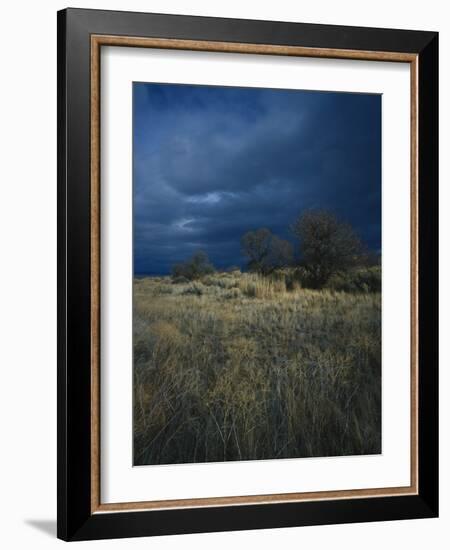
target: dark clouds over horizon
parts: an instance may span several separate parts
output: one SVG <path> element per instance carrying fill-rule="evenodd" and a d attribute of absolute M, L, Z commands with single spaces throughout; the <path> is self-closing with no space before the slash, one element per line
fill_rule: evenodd
<path fill-rule="evenodd" d="M 173 263 L 187 259 L 195 250 L 204 249 L 218 268 L 244 264 L 239 241 L 244 232 L 266 226 L 279 236 L 291 239 L 288 227 L 302 210 L 309 208 L 327 208 L 352 225 L 371 249 L 379 250 L 381 246 L 381 95 L 364 94 L 139 83 L 133 83 L 134 274 L 166 274 Z"/>

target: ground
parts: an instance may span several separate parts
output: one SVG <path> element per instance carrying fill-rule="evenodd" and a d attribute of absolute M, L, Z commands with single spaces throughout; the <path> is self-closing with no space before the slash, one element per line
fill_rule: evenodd
<path fill-rule="evenodd" d="M 200 281 L 173 280 L 169 277 L 147 277 L 134 280 L 134 461 L 135 465 L 369 454 L 381 453 L 381 293 L 360 292 L 356 293 L 304 289 L 281 276 L 270 278 L 236 271 L 211 275 Z"/>

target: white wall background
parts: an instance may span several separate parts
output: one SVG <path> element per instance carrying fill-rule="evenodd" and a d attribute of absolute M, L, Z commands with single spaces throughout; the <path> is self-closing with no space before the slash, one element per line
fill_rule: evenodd
<path fill-rule="evenodd" d="M 0 431 L 0 539 L 2 547 L 13 550 L 21 548 L 48 549 L 64 543 L 55 539 L 56 497 L 56 11 L 67 6 L 64 2 L 48 0 L 44 3 L 26 1 L 2 5 L 0 112 L 0 250 L 1 254 L 0 287 Z M 76 1 L 76 7 L 111 9 L 337 24 L 433 30 L 440 32 L 441 158 L 441 282 L 441 314 L 441 519 L 246 532 L 181 536 L 82 543 L 83 547 L 144 548 L 151 544 L 154 549 L 251 547 L 264 548 L 314 548 L 377 549 L 399 545 L 411 549 L 446 548 L 450 537 L 450 434 L 448 397 L 450 356 L 448 347 L 450 262 L 449 253 L 450 216 L 446 210 L 450 205 L 449 177 L 450 119 L 449 115 L 450 79 L 450 17 L 442 0 L 396 2 L 380 0 L 375 4 L 353 0 L 311 2 L 230 0 L 215 3 L 205 0 L 103 1 Z"/>

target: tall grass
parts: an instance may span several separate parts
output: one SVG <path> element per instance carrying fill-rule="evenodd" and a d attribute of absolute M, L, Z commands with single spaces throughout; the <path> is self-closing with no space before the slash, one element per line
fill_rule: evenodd
<path fill-rule="evenodd" d="M 134 282 L 134 464 L 152 464 L 365 454 L 381 452 L 381 302 L 379 293 L 349 293 L 326 290 L 318 291 L 302 289 L 282 277 L 269 279 L 255 275 L 234 273 L 209 276 L 203 282 L 172 284 L 169 278 L 145 278 Z"/>

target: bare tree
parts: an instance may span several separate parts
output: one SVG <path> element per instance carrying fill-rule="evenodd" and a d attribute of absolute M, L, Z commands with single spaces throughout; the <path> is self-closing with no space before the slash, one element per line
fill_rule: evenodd
<path fill-rule="evenodd" d="M 284 267 L 291 264 L 293 255 L 292 246 L 288 241 L 281 239 L 275 235 L 267 228 L 261 228 L 254 231 L 250 231 L 243 235 L 241 239 L 241 246 L 243 253 L 248 259 L 248 269 L 252 271 L 256 271 L 264 274 L 268 274 L 278 268 Z"/>
<path fill-rule="evenodd" d="M 326 284 L 329 279 L 333 274 L 347 270 L 358 262 L 363 249 L 360 239 L 349 224 L 341 222 L 331 213 L 325 210 L 308 210 L 303 212 L 291 226 L 291 231 L 299 240 L 302 260 L 309 273 L 312 285 L 319 288 Z"/>

